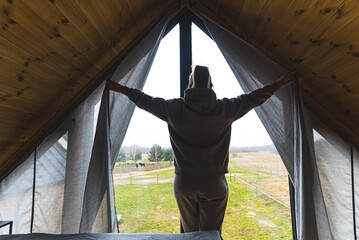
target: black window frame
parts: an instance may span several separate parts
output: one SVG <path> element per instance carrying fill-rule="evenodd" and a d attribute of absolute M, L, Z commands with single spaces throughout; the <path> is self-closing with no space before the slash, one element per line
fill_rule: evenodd
<path fill-rule="evenodd" d="M 180 28 L 180 92 L 180 96 L 183 97 L 184 96 L 184 92 L 188 85 L 189 80 L 189 76 L 191 72 L 192 62 L 192 38 L 191 27 L 193 23 L 204 32 L 207 36 L 213 40 L 213 38 L 205 25 L 202 20 L 193 13 L 186 7 L 185 7 L 168 22 L 165 32 L 163 36 L 164 38 L 178 23 Z M 292 227 L 293 239 L 297 239 L 296 223 L 295 204 L 294 198 L 295 194 L 295 187 L 288 176 L 289 188 L 290 202 L 291 215 Z"/>

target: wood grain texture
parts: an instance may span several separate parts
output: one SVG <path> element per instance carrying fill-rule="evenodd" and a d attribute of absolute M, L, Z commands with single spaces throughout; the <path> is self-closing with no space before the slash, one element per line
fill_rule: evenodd
<path fill-rule="evenodd" d="M 344 1 L 329 0 L 319 1 L 304 0 L 300 1 L 271 1 L 269 5 L 266 0 L 254 7 L 256 1 L 244 1 L 235 1 L 241 7 L 237 8 L 237 14 L 232 14 L 234 6 L 227 6 L 217 2 L 211 5 L 211 1 L 197 1 L 196 8 L 213 18 L 235 34 L 241 37 L 271 57 L 297 70 L 301 77 L 301 86 L 306 95 L 306 103 L 319 113 L 336 128 L 344 132 L 348 139 L 358 146 L 359 127 L 359 46 L 358 42 L 359 38 L 357 28 L 359 24 L 359 2 L 350 0 Z M 226 15 L 222 12 L 231 13 Z"/>
<path fill-rule="evenodd" d="M 300 0 L 296 1 L 276 0 L 145 0 L 0 0 L 0 170 L 0 174 L 8 167 L 82 97 L 98 80 L 103 73 L 118 59 L 126 53 L 151 25 L 173 5 L 181 3 L 185 6 L 198 9 L 269 56 L 297 70 L 301 79 L 301 86 L 306 104 L 319 114 L 349 140 L 359 146 L 359 30 L 359 2 L 355 0 Z"/>
<path fill-rule="evenodd" d="M 145 5 L 136 1 L 136 8 L 131 9 L 126 1 L 53 0 L 49 1 L 39 0 L 0 0 L 0 131 L 0 174 L 6 170 L 20 155 L 40 137 L 90 89 L 110 66 L 133 46 L 154 22 L 174 5 L 174 1 L 155 0 L 145 1 Z M 155 6 L 154 10 L 148 11 L 150 6 Z M 137 20 L 132 16 L 137 15 Z"/>

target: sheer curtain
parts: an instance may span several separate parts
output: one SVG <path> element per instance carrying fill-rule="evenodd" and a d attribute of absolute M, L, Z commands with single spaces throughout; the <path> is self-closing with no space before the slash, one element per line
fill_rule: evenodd
<path fill-rule="evenodd" d="M 92 110 L 100 98 L 104 87 L 104 83 L 73 111 L 49 134 L 36 146 L 34 151 L 12 172 L 1 181 L 0 186 L 0 218 L 4 220 L 13 220 L 13 233 L 28 233 L 32 232 L 55 233 L 75 233 L 79 231 L 79 219 L 81 218 L 83 201 L 84 189 L 90 157 L 93 140 L 93 124 L 95 117 Z M 15 202 L 10 196 L 9 191 L 17 196 Z M 9 210 L 4 206 L 9 205 Z"/>
<path fill-rule="evenodd" d="M 75 109 L 49 134 L 31 152 L 19 159 L 18 167 L 6 176 L 1 176 L 0 187 L 0 220 L 13 220 L 13 234 L 34 232 L 66 234 L 84 232 L 100 233 L 105 232 L 118 232 L 118 223 L 116 217 L 112 172 L 116 158 L 120 148 L 135 106 L 126 97 L 108 91 L 103 83 Z M 153 27 L 133 50 L 116 66 L 114 71 L 111 75 L 111 80 L 119 82 L 130 87 L 142 89 L 164 32 L 169 15 L 166 15 Z M 0 233 L 4 233 L 0 228 Z"/>
<path fill-rule="evenodd" d="M 278 90 L 265 104 L 255 109 L 258 115 L 270 136 L 278 151 L 288 171 L 290 177 L 295 187 L 295 206 L 297 230 L 298 239 L 330 239 L 332 238 L 318 173 L 311 132 L 308 126 L 307 120 L 303 112 L 303 106 L 298 89 L 299 85 L 294 85 Z M 274 82 L 289 71 L 244 41 L 229 32 L 203 15 L 203 20 L 210 33 L 224 56 L 235 75 L 239 83 L 246 93 Z"/>
<path fill-rule="evenodd" d="M 0 218 L 2 221 L 9 220 L 13 220 L 13 233 L 28 233 L 30 229 L 31 224 L 32 202 L 33 187 L 34 169 L 34 153 L 31 153 L 11 174 L 1 181 L 0 186 Z M 8 230 L 4 228 L 0 228 L 0 233 L 4 234 L 8 233 Z"/>
<path fill-rule="evenodd" d="M 92 228 L 96 226 L 96 221 L 108 219 L 112 226 L 106 231 L 110 232 L 114 228 L 118 228 L 117 220 L 115 214 L 114 192 L 112 174 L 113 167 L 134 110 L 135 106 L 127 97 L 121 94 L 110 92 L 106 89 L 104 92 L 100 108 L 94 143 L 86 186 L 84 202 L 84 208 L 86 208 L 82 215 L 80 232 L 98 232 Z M 118 66 L 110 78 L 110 80 L 118 82 L 124 85 L 142 90 L 164 32 L 168 18 L 163 18 L 156 26 L 141 42 Z M 94 206 L 99 209 L 100 215 L 91 210 Z"/>
<path fill-rule="evenodd" d="M 109 232 L 117 232 L 118 228 L 115 209 L 112 170 L 135 106 L 125 96 L 108 91 L 103 83 L 49 134 L 26 155 L 19 159 L 18 166 L 8 175 L 0 178 L 0 220 L 14 220 L 13 233 L 45 232 L 50 233 Z M 344 140 L 304 107 L 301 99 L 298 84 L 280 90 L 256 111 L 278 150 L 295 187 L 295 208 L 298 239 L 352 239 L 359 228 L 358 198 L 359 194 L 356 186 L 359 179 L 359 151 Z M 228 62 L 239 83 L 246 92 L 253 90 L 273 82 L 288 71 L 284 68 L 245 42 L 203 16 L 203 21 Z M 165 29 L 169 15 L 167 15 L 150 31 L 137 47 L 132 50 L 117 66 L 109 78 L 130 87 L 142 89 Z M 96 109 L 100 106 L 98 113 Z"/>

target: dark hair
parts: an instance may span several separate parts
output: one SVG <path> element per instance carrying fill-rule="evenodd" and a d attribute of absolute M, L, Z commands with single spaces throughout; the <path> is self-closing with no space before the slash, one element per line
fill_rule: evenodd
<path fill-rule="evenodd" d="M 189 78 L 189 81 L 188 88 L 212 88 L 213 86 L 208 68 L 204 66 L 195 66 L 194 70 L 191 74 Z"/>

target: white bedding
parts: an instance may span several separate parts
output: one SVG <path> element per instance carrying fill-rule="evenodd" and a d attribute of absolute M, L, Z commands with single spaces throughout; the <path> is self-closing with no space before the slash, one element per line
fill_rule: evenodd
<path fill-rule="evenodd" d="M 215 231 L 205 231 L 201 232 L 197 232 L 180 234 L 170 234 L 148 233 L 136 233 L 132 234 L 116 233 L 111 233 L 95 234 L 91 233 L 75 234 L 69 234 L 59 235 L 39 233 L 26 234 L 4 235 L 0 235 L 0 240 L 38 240 L 61 240 L 78 239 L 101 240 L 220 240 L 219 232 Z"/>

